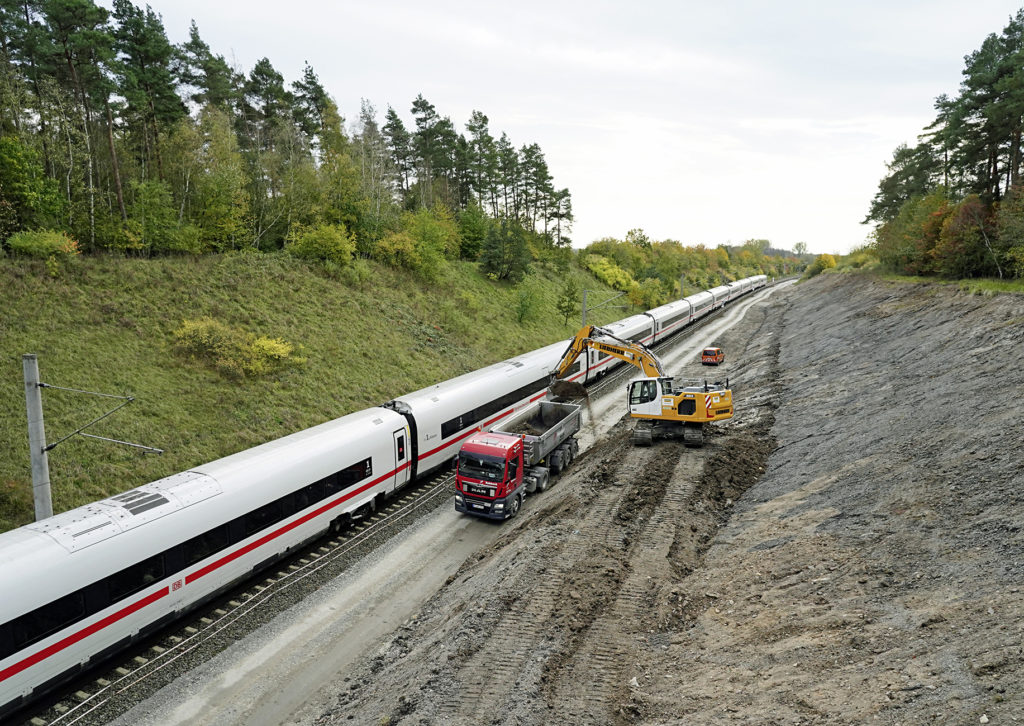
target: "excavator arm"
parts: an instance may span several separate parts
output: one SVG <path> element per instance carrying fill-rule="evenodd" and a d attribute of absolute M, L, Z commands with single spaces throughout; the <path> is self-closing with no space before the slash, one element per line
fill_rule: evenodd
<path fill-rule="evenodd" d="M 626 341 L 618 338 L 606 330 L 589 324 L 579 330 L 567 349 L 554 372 L 554 377 L 558 379 L 564 378 L 580 355 L 588 348 L 616 357 L 641 369 L 647 377 L 661 378 L 666 376 L 660 361 L 654 353 L 641 343 Z M 595 340 L 596 336 L 611 339 L 614 343 L 603 340 Z"/>

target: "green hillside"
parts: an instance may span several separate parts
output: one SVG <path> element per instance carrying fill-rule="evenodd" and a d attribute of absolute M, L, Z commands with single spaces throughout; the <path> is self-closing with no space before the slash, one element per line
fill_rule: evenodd
<path fill-rule="evenodd" d="M 76 389 L 135 396 L 134 403 L 88 430 L 93 434 L 164 449 L 163 455 L 74 436 L 49 453 L 54 512 L 68 509 L 387 400 L 399 395 L 570 336 L 579 325 L 578 315 L 566 324 L 554 305 L 566 278 L 552 267 L 539 265 L 520 287 L 488 281 L 473 263 L 447 262 L 437 283 L 426 283 L 404 271 L 369 262 L 337 275 L 285 255 L 238 254 L 180 258 L 81 257 L 52 275 L 44 262 L 0 258 L 0 336 L 4 350 L 0 369 L 0 531 L 32 521 L 33 515 L 21 355 L 36 352 L 43 382 Z M 266 375 L 234 375 L 182 350 L 175 335 L 185 321 L 209 318 L 238 332 L 280 340 L 295 346 L 291 358 L 302 361 Z M 114 407 L 117 401 L 54 390 L 43 390 L 47 440 L 51 443 Z M 607 290 L 605 286 L 574 266 L 569 273 L 585 288 Z M 589 316 L 595 323 L 625 317 L 627 311 L 607 308 Z"/>

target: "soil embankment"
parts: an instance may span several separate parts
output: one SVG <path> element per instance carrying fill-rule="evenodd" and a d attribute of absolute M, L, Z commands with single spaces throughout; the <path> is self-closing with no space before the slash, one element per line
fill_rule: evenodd
<path fill-rule="evenodd" d="M 826 275 L 776 295 L 715 343 L 726 349 L 738 416 L 713 430 L 699 451 L 668 440 L 648 449 L 631 447 L 625 421 L 589 450 L 552 490 L 528 500 L 523 513 L 493 546 L 471 558 L 439 593 L 304 717 L 304 724 L 364 724 L 961 723 L 1010 723 L 1024 719 L 1022 628 L 1024 621 L 1024 466 L 1022 462 L 1024 379 L 1024 300 L 1017 296 L 977 297 L 941 285 L 906 286 L 859 276 Z"/>

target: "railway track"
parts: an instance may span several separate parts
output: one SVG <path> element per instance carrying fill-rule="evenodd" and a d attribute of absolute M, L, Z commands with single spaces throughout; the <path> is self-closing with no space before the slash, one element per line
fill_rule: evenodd
<path fill-rule="evenodd" d="M 90 677 L 83 678 L 20 714 L 14 714 L 14 722 L 30 726 L 89 726 L 106 723 L 175 678 L 182 668 L 191 668 L 197 659 L 207 659 L 303 597 L 325 579 L 336 577 L 348 564 L 411 521 L 427 513 L 450 497 L 454 476 L 444 471 L 412 485 L 388 503 L 385 508 L 339 533 L 325 536 L 268 569 L 160 633 L 147 639 L 143 645 L 130 648 L 114 661 L 116 665 L 99 666 Z"/>

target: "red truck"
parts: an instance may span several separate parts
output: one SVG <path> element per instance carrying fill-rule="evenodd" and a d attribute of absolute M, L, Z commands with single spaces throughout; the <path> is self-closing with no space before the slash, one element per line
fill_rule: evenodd
<path fill-rule="evenodd" d="M 531 408 L 492 431 L 475 433 L 461 447 L 457 460 L 455 505 L 456 511 L 502 520 L 514 517 L 519 511 L 526 494 L 546 490 L 552 474 L 557 474 L 569 464 L 578 452 L 580 446 L 574 436 L 580 429 L 580 405 L 542 400 L 536 407 Z"/>

